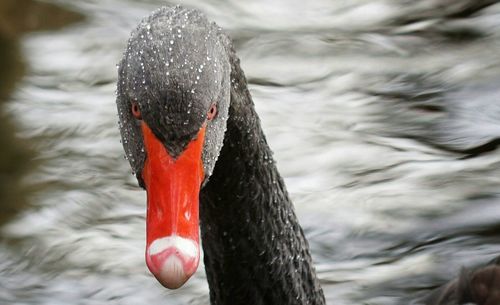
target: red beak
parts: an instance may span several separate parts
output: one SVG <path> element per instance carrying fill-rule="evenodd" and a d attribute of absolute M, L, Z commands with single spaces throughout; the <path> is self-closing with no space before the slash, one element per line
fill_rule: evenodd
<path fill-rule="evenodd" d="M 200 130 L 196 138 L 190 142 L 182 154 L 176 160 L 170 155 L 163 144 L 155 136 L 146 123 L 142 122 L 142 129 L 145 147 L 147 154 L 142 175 L 147 191 L 147 237 L 146 260 L 148 268 L 163 286 L 173 289 L 178 288 L 183 285 L 196 270 L 199 262 L 200 249 L 199 244 L 199 195 L 201 184 L 204 178 L 202 155 L 205 132 L 205 125 Z"/>

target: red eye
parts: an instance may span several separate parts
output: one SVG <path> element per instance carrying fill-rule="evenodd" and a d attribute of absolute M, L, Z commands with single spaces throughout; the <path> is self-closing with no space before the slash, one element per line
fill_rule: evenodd
<path fill-rule="evenodd" d="M 141 120 L 142 118 L 139 107 L 136 101 L 133 101 L 131 110 L 133 115 L 136 119 Z"/>
<path fill-rule="evenodd" d="M 217 112 L 217 108 L 216 103 L 213 103 L 208 111 L 207 115 L 207 119 L 210 120 L 211 120 L 216 116 Z"/>

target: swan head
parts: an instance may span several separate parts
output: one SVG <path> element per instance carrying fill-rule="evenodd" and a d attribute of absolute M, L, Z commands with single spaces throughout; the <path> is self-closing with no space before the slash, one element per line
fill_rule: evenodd
<path fill-rule="evenodd" d="M 176 7 L 159 9 L 143 20 L 132 33 L 118 68 L 117 101 L 120 131 L 126 156 L 140 184 L 147 192 L 147 234 L 146 261 L 149 269 L 161 284 L 169 288 L 178 288 L 196 271 L 200 256 L 198 218 L 199 192 L 203 184 L 207 182 L 213 170 L 223 143 L 230 100 L 230 65 L 226 42 L 220 28 L 215 23 L 211 23 L 199 12 Z"/>

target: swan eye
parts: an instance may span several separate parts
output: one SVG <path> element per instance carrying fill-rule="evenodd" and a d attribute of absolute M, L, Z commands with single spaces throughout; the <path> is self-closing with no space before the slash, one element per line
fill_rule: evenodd
<path fill-rule="evenodd" d="M 210 120 L 211 120 L 216 116 L 217 112 L 217 108 L 216 103 L 213 103 L 208 111 L 207 115 L 207 119 Z"/>
<path fill-rule="evenodd" d="M 141 120 L 142 118 L 139 107 L 136 101 L 132 101 L 132 105 L 131 108 L 132 114 L 136 119 Z"/>

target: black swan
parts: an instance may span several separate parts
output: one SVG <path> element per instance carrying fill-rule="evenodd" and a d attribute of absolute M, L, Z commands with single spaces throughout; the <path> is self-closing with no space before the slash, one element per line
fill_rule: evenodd
<path fill-rule="evenodd" d="M 497 257 L 491 262 L 484 266 L 471 270 L 462 270 L 457 278 L 438 288 L 422 299 L 416 305 L 422 304 L 429 305 L 455 305 L 459 304 L 482 305 L 496 305 L 500 304 L 500 257 Z"/>
<path fill-rule="evenodd" d="M 122 141 L 127 157 L 140 184 L 147 192 L 147 239 L 146 260 L 148 267 L 161 284 L 169 288 L 178 288 L 196 271 L 199 258 L 198 218 L 200 224 L 205 266 L 212 304 L 325 304 L 325 299 L 314 269 L 307 243 L 261 127 L 244 75 L 229 39 L 215 23 L 211 23 L 199 12 L 178 7 L 159 9 L 140 23 L 137 29 L 133 31 L 119 68 L 117 91 L 117 103 Z"/>
<path fill-rule="evenodd" d="M 119 68 L 117 91 L 117 103 L 122 141 L 128 159 L 140 185 L 147 190 L 147 237 L 146 260 L 148 267 L 161 284 L 168 288 L 179 288 L 195 272 L 199 261 L 199 221 L 204 252 L 204 260 L 212 304 L 325 304 L 325 299 L 314 269 L 306 240 L 299 224 L 282 179 L 273 161 L 272 152 L 267 144 L 247 86 L 246 80 L 229 38 L 215 23 L 211 23 L 199 12 L 178 7 L 159 9 L 140 23 L 137 29 L 133 31 Z M 496 263 L 473 272 L 462 272 L 459 278 L 438 289 L 419 304 L 445 305 L 470 303 L 489 305 L 500 303 L 500 266 Z"/>

